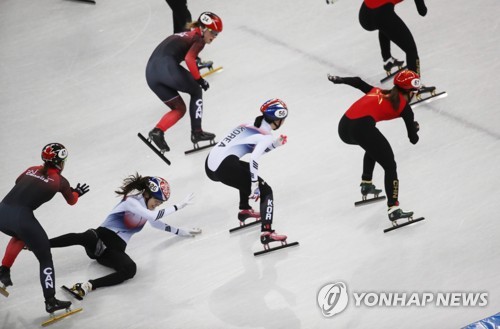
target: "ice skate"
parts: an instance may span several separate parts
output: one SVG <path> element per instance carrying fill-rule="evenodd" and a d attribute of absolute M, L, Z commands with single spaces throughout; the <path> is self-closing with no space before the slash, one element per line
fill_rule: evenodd
<path fill-rule="evenodd" d="M 422 217 L 421 217 L 414 219 L 413 218 L 413 212 L 405 212 L 398 206 L 393 206 L 388 209 L 388 213 L 389 219 L 392 223 L 392 227 L 385 229 L 384 228 L 384 233 L 386 233 L 393 230 L 422 221 L 426 218 Z M 401 219 L 405 219 L 408 221 L 401 223 L 397 222 Z"/>
<path fill-rule="evenodd" d="M 361 189 L 361 193 L 365 199 L 368 194 L 374 194 L 375 197 L 379 197 L 377 196 L 383 191 L 380 189 L 376 189 L 376 186 L 370 182 L 372 181 L 368 182 L 365 181 L 360 184 Z"/>
<path fill-rule="evenodd" d="M 438 99 L 441 98 L 447 97 L 447 92 L 445 91 L 437 92 L 437 88 L 434 86 L 429 86 L 421 85 L 423 86 L 419 89 L 415 95 L 415 100 L 410 102 L 410 107 L 411 105 L 413 109 L 414 108 L 418 105 L 418 106 Z"/>
<path fill-rule="evenodd" d="M 170 160 L 165 157 L 164 152 L 166 151 L 162 151 L 157 148 L 156 145 L 153 145 L 154 142 L 153 142 L 151 137 L 147 138 L 145 137 L 139 132 L 137 135 L 150 149 L 169 165 L 171 164 Z M 166 142 L 163 140 L 163 142 L 166 146 Z M 161 136 L 161 139 L 163 139 L 163 138 Z M 152 133 L 154 131 L 153 129 Z M 162 132 L 161 132 L 162 134 L 164 133 Z M 167 147 L 168 149 L 168 144 Z"/>
<path fill-rule="evenodd" d="M 200 70 L 204 68 L 208 68 L 209 70 L 213 70 L 213 61 L 206 61 L 200 60 L 202 59 L 198 57 L 196 58 L 196 62 L 198 69 L 199 70 Z"/>
<path fill-rule="evenodd" d="M 47 314 L 48 313 L 53 313 L 56 311 L 63 309 L 69 309 L 72 303 L 68 301 L 64 301 L 58 300 L 54 297 L 51 298 L 45 301 L 45 306 Z"/>
<path fill-rule="evenodd" d="M 262 232 L 261 236 L 260 237 L 261 242 L 264 246 L 265 249 L 269 249 L 269 243 L 274 242 L 280 242 L 286 244 L 287 235 L 281 235 L 277 234 L 273 229 L 272 231 L 268 231 Z"/>
<path fill-rule="evenodd" d="M 256 256 L 268 253 L 277 250 L 290 247 L 299 245 L 298 242 L 287 243 L 287 235 L 281 235 L 277 234 L 273 229 L 272 231 L 268 231 L 262 232 L 261 237 L 260 235 L 260 240 L 264 248 L 262 251 L 256 252 L 255 251 L 254 256 Z M 275 247 L 271 247 L 268 245 L 272 242 L 281 242 L 281 245 Z"/>
<path fill-rule="evenodd" d="M 64 318 L 79 312 L 82 311 L 82 307 L 71 311 L 71 302 L 67 301 L 62 301 L 58 300 L 54 297 L 53 297 L 45 301 L 46 310 L 49 314 L 49 319 L 40 324 L 44 327 Z M 59 313 L 57 316 L 54 312 L 65 309 L 65 313 Z"/>
<path fill-rule="evenodd" d="M 166 142 L 164 138 L 164 132 L 158 128 L 154 128 L 154 129 L 150 131 L 148 136 L 159 149 L 161 153 L 167 152 L 171 150 L 170 149 Z"/>
<path fill-rule="evenodd" d="M 260 214 L 259 212 L 255 212 L 251 207 L 250 209 L 246 209 L 240 210 L 238 214 L 238 218 L 240 221 L 240 222 L 244 223 L 245 220 L 249 218 L 256 218 L 256 220 L 260 219 Z"/>
<path fill-rule="evenodd" d="M 91 290 L 92 292 L 92 284 L 89 282 L 86 282 L 82 283 L 78 283 L 74 284 L 71 288 L 65 287 L 67 286 L 62 286 L 63 289 L 68 292 L 72 295 L 79 300 L 82 300 L 84 296 L 86 296 Z"/>
<path fill-rule="evenodd" d="M 366 204 L 373 203 L 373 202 L 385 200 L 385 196 L 379 196 L 379 194 L 383 191 L 380 189 L 376 189 L 376 186 L 370 181 L 362 181 L 360 185 L 361 189 L 362 199 L 361 201 L 357 201 L 355 202 L 355 206 L 365 205 Z M 369 195 L 373 195 L 373 197 L 369 197 Z"/>
<path fill-rule="evenodd" d="M 9 268 L 5 266 L 0 266 L 0 282 L 5 286 L 3 287 L 12 286 L 13 284 L 10 277 L 10 268 Z"/>
<path fill-rule="evenodd" d="M 397 66 L 397 70 L 401 70 L 403 67 L 404 61 L 400 61 L 393 57 L 391 57 L 384 63 L 383 67 L 384 69 L 387 73 L 387 75 L 390 75 L 393 68 Z"/>
<path fill-rule="evenodd" d="M 393 206 L 388 209 L 388 216 L 390 221 L 394 222 L 400 219 L 405 218 L 410 218 L 413 216 L 413 212 L 405 212 L 398 206 Z"/>
<path fill-rule="evenodd" d="M 201 141 L 208 141 L 215 140 L 213 139 L 217 136 L 215 134 L 200 130 L 195 130 L 197 131 L 192 131 L 191 136 L 191 140 L 193 144 L 196 144 Z"/>
<path fill-rule="evenodd" d="M 215 146 L 215 140 L 216 135 L 212 133 L 204 131 L 200 129 L 199 130 L 195 130 L 191 132 L 191 140 L 193 144 L 193 149 L 191 150 L 185 151 L 185 154 L 193 153 L 194 152 L 211 147 Z M 209 141 L 209 144 L 202 146 L 201 147 L 198 143 L 202 141 Z"/>

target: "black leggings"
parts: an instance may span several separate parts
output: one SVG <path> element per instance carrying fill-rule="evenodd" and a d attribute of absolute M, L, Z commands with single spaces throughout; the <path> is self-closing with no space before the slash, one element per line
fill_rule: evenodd
<path fill-rule="evenodd" d="M 361 146 L 365 151 L 363 162 L 363 167 L 362 180 L 372 181 L 372 179 L 375 162 L 379 163 L 383 168 L 385 172 L 384 183 L 388 201 L 387 203 L 389 207 L 398 204 L 398 200 L 399 182 L 397 176 L 397 168 L 393 151 L 388 141 L 376 127 L 375 122 L 372 117 L 364 117 L 357 119 L 349 119 L 345 114 L 339 122 L 338 131 L 340 137 L 345 144 L 357 145 Z"/>
<path fill-rule="evenodd" d="M 165 104 L 175 98 L 179 97 L 182 102 L 179 92 L 189 93 L 190 97 L 190 101 L 189 110 L 192 130 L 201 130 L 203 109 L 202 89 L 194 79 L 190 72 L 184 68 L 172 58 L 168 57 L 159 57 L 157 58 L 151 57 L 147 65 L 146 72 L 146 79 L 148 84 L 151 89 Z"/>
<path fill-rule="evenodd" d="M 93 290 L 102 287 L 115 285 L 123 282 L 135 276 L 137 268 L 135 263 L 125 252 L 126 246 L 126 242 L 120 238 L 117 234 L 106 228 L 100 227 L 95 230 L 90 229 L 82 233 L 70 233 L 49 240 L 52 248 L 65 247 L 75 245 L 80 245 L 84 247 L 88 256 L 103 265 L 112 268 L 117 271 L 106 276 L 88 281 L 92 284 Z"/>
<path fill-rule="evenodd" d="M 361 25 L 365 30 L 370 31 L 379 30 L 379 41 L 383 60 L 386 61 L 391 57 L 390 42 L 393 42 L 406 53 L 406 62 L 409 69 L 420 74 L 420 67 L 417 47 L 411 32 L 401 18 L 394 12 L 394 4 L 386 4 L 380 7 L 373 9 L 368 8 L 363 1 L 359 14 L 359 21 Z"/>
<path fill-rule="evenodd" d="M 249 163 L 242 161 L 235 155 L 231 155 L 224 159 L 215 172 L 208 168 L 208 156 L 205 165 L 205 170 L 208 177 L 214 181 L 219 181 L 226 185 L 230 186 L 239 190 L 240 201 L 239 205 L 239 209 L 250 209 L 249 201 L 249 197 L 253 191 L 251 191 L 251 176 L 249 168 Z M 267 231 L 271 229 L 273 219 L 274 203 L 272 188 L 260 177 L 258 177 L 260 194 L 260 210 L 262 221 L 262 231 Z"/>
<path fill-rule="evenodd" d="M 187 6 L 187 0 L 166 0 L 167 4 L 168 4 L 172 11 L 173 23 L 173 32 L 176 33 L 182 32 L 187 30 L 186 24 L 191 22 L 192 18 Z"/>
<path fill-rule="evenodd" d="M 0 230 L 8 235 L 23 241 L 26 245 L 35 255 L 39 262 L 40 281 L 42 288 L 45 300 L 55 296 L 55 274 L 48 236 L 34 215 L 32 210 L 28 208 L 8 205 L 4 203 L 0 203 Z"/>

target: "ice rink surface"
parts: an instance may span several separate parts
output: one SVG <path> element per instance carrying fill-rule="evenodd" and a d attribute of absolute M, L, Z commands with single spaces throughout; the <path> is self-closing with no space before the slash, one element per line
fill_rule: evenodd
<path fill-rule="evenodd" d="M 498 216 L 500 209 L 500 100 L 497 91 L 500 68 L 500 2 L 496 0 L 468 1 L 427 1 L 428 16 L 420 17 L 412 0 L 395 7 L 411 30 L 418 46 L 424 83 L 447 91 L 449 96 L 414 110 L 421 127 L 419 144 L 409 143 L 402 119 L 377 124 L 394 148 L 400 181 L 400 206 L 427 218 L 424 222 L 385 234 L 382 230 L 389 226 L 384 202 L 356 209 L 363 154 L 360 148 L 343 144 L 337 134 L 337 123 L 347 108 L 362 95 L 357 89 L 330 84 L 325 75 L 360 76 L 373 85 L 384 75 L 376 32 L 363 31 L 357 19 L 361 1 L 341 0 L 329 6 L 323 1 L 214 1 L 188 1 L 193 18 L 208 9 L 223 18 L 224 31 L 200 56 L 225 67 L 223 72 L 207 78 L 211 87 L 204 95 L 204 128 L 220 137 L 239 123 L 253 121 L 262 102 L 277 96 L 287 103 L 291 114 L 279 132 L 288 135 L 288 145 L 261 158 L 260 175 L 272 186 L 275 198 L 274 228 L 301 245 L 256 259 L 252 253 L 260 249 L 258 228 L 229 236 L 228 229 L 237 225 L 238 192 L 208 179 L 203 171 L 207 151 L 187 156 L 183 152 L 191 147 L 188 115 L 166 134 L 173 166 L 168 167 L 137 138 L 137 132 L 147 133 L 167 110 L 148 87 L 144 75 L 146 62 L 156 45 L 172 32 L 171 10 L 163 0 L 97 0 L 97 5 L 61 0 L 1 0 L 0 5 L 0 197 L 6 196 L 18 175 L 29 166 L 40 164 L 40 150 L 47 142 L 62 142 L 71 153 L 63 173 L 73 186 L 80 182 L 90 184 L 90 191 L 74 206 L 68 206 L 60 195 L 34 212 L 50 237 L 97 227 L 119 200 L 113 193 L 128 174 L 159 175 L 169 180 L 172 190 L 171 205 L 194 191 L 197 203 L 164 219 L 174 226 L 203 228 L 203 234 L 193 239 L 180 238 L 147 226 L 131 240 L 127 250 L 138 266 L 137 276 L 122 285 L 96 290 L 74 306 L 82 306 L 84 311 L 51 327 L 61 328 L 459 328 L 500 311 L 500 226 Z M 351 297 L 346 311 L 326 319 L 315 301 L 318 292 L 326 283 L 345 282 L 349 292 L 488 292 L 487 307 L 438 307 L 432 304 L 422 307 L 356 307 Z M 0 329 L 35 328 L 46 318 L 38 275 L 38 263 L 32 253 L 23 250 L 13 267 L 9 299 L 0 296 Z M 81 246 L 52 250 L 58 287 L 106 275 L 110 270 L 88 259 Z M 383 170 L 377 165 L 373 183 L 383 187 Z M 0 253 L 4 250 L 9 238 L 1 234 Z M 404 54 L 393 45 L 393 56 L 404 59 Z M 56 295 L 63 300 L 69 298 L 59 289 Z"/>

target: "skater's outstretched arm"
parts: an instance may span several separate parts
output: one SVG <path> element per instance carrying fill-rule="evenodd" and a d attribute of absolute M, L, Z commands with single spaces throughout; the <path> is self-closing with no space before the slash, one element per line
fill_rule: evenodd
<path fill-rule="evenodd" d="M 360 90 L 364 93 L 366 94 L 371 91 L 374 87 L 370 85 L 360 78 L 358 77 L 343 77 L 328 75 L 328 80 L 335 84 L 346 84 L 351 86 Z"/>
<path fill-rule="evenodd" d="M 418 122 L 414 121 L 414 114 L 409 104 L 406 104 L 405 107 L 401 113 L 401 117 L 402 117 L 405 123 L 409 139 L 412 144 L 416 144 L 418 142 L 419 138 L 418 134 L 417 134 L 419 130 L 419 126 Z"/>

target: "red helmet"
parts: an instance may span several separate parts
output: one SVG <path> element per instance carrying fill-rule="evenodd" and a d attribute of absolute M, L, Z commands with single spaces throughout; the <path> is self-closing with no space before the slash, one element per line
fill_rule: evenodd
<path fill-rule="evenodd" d="M 204 12 L 199 16 L 198 21 L 202 26 L 216 32 L 222 32 L 223 28 L 223 26 L 221 18 L 215 14 L 211 12 Z"/>
<path fill-rule="evenodd" d="M 394 80 L 394 85 L 395 85 L 404 90 L 409 91 L 414 91 L 420 89 L 421 86 L 420 77 L 418 74 L 413 71 L 406 69 L 405 69 L 395 75 Z"/>

